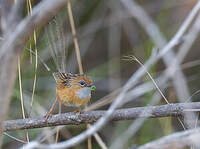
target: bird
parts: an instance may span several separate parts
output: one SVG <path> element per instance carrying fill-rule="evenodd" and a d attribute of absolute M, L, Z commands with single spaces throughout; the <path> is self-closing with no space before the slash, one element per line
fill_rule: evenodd
<path fill-rule="evenodd" d="M 59 72 L 55 72 L 54 71 L 53 76 L 56 82 L 56 99 L 49 111 L 46 115 L 46 119 L 48 119 L 51 114 L 56 103 L 58 101 L 67 106 L 77 107 L 77 108 L 76 112 L 81 113 L 81 107 L 89 102 L 91 98 L 91 92 L 95 90 L 96 89 L 91 78 L 84 74 L 76 74 Z"/>

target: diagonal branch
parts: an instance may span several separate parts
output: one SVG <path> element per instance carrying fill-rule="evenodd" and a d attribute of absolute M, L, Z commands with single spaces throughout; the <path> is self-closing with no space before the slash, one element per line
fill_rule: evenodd
<path fill-rule="evenodd" d="M 16 49 L 16 48 L 23 47 L 23 46 L 26 42 L 30 36 L 32 33 L 33 35 L 34 29 L 35 29 L 43 25 L 48 22 L 48 20 L 52 18 L 54 16 L 64 7 L 67 0 L 55 0 L 57 1 L 51 0 L 47 0 L 49 1 L 43 1 L 33 8 L 32 14 L 28 16 L 19 23 L 16 27 L 14 31 L 5 41 L 7 41 L 2 45 L 0 53 L 0 58 L 6 54 L 7 53 Z"/>
<path fill-rule="evenodd" d="M 78 125 L 82 124 L 93 123 L 95 122 L 104 115 L 105 115 L 106 111 L 101 110 L 103 111 L 93 111 L 85 112 L 80 115 L 73 112 L 66 113 L 53 115 L 52 117 L 47 120 L 43 117 L 35 118 L 30 118 L 14 120 L 9 120 L 4 122 L 4 130 L 2 131 L 7 131 L 23 129 L 27 129 L 38 128 L 54 126 L 63 125 Z M 182 103 L 170 104 L 158 106 L 154 106 L 140 107 L 124 109 L 117 110 L 113 113 L 111 117 L 111 121 L 131 120 L 140 117 L 148 117 L 152 118 L 163 117 L 173 116 L 174 117 L 181 116 L 186 112 L 196 111 L 200 111 L 200 102 L 196 102 L 194 103 Z"/>

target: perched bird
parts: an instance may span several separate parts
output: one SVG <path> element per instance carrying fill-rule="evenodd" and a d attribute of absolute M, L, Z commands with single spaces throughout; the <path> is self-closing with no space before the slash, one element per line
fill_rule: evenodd
<path fill-rule="evenodd" d="M 76 74 L 66 73 L 54 72 L 56 73 L 53 73 L 54 78 L 56 81 L 56 100 L 47 114 L 46 117 L 47 118 L 50 116 L 57 101 L 57 100 L 61 102 L 63 104 L 67 106 L 71 106 L 76 107 L 78 108 L 77 112 L 81 112 L 80 108 L 83 104 L 84 105 L 90 101 L 91 97 L 91 91 L 95 90 L 96 89 L 92 81 L 88 76 L 80 74 Z"/>

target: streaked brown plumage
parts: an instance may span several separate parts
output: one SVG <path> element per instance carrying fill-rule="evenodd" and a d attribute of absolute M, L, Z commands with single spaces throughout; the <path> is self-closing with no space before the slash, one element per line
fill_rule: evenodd
<path fill-rule="evenodd" d="M 85 99 L 80 99 L 76 93 L 84 88 L 88 86 L 91 87 L 92 85 L 92 80 L 88 77 L 85 75 L 70 74 L 69 72 L 68 74 L 62 73 L 53 73 L 54 77 L 57 83 L 56 88 L 56 96 L 60 102 L 66 105 L 79 106 L 88 103 L 90 100 L 91 96 L 87 96 L 89 97 Z M 81 81 L 85 81 L 85 84 L 83 85 L 80 84 Z"/>
<path fill-rule="evenodd" d="M 69 73 L 65 73 L 55 72 L 57 73 L 53 73 L 53 75 L 56 81 L 56 101 L 58 100 L 59 101 L 67 106 L 73 106 L 78 107 L 79 110 L 78 110 L 80 113 L 80 106 L 85 104 L 89 102 L 91 98 L 91 90 L 95 89 L 95 88 L 92 81 L 88 76 L 84 75 L 74 74 Z M 56 102 L 55 101 L 49 112 L 46 116 L 46 118 L 48 118 L 52 111 L 54 107 Z"/>

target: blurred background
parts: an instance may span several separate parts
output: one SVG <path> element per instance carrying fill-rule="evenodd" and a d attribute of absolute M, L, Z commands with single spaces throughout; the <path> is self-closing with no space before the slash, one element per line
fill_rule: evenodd
<path fill-rule="evenodd" d="M 92 99 L 88 106 L 94 105 L 98 101 L 103 105 L 93 107 L 92 110 L 105 109 L 109 107 L 111 100 L 115 98 L 119 90 L 140 66 L 137 62 L 130 60 L 124 60 L 124 56 L 135 55 L 143 64 L 147 61 L 151 55 L 153 49 L 159 48 L 138 21 L 129 11 L 122 1 L 110 0 L 109 1 L 103 0 L 83 0 L 79 1 L 71 1 L 73 15 L 75 23 L 80 50 L 84 73 L 90 76 L 95 81 L 96 91 L 92 94 Z M 21 78 L 21 83 L 26 117 L 35 117 L 44 116 L 51 106 L 55 99 L 55 81 L 51 73 L 59 71 L 75 73 L 79 73 L 77 60 L 71 30 L 68 14 L 67 7 L 42 28 L 37 29 L 35 33 L 36 38 L 32 37 L 23 52 L 20 62 L 20 69 L 21 73 L 16 80 L 15 87 L 7 119 L 18 119 L 22 118 L 20 87 L 20 83 L 19 78 Z M 197 1 L 195 0 L 170 0 L 166 1 L 154 0 L 139 0 L 134 3 L 137 3 L 156 24 L 164 38 L 168 41 L 173 37 Z M 169 118 L 158 118 L 146 120 L 136 134 L 126 139 L 127 141 L 123 147 L 125 149 L 130 148 L 135 144 L 140 145 L 169 134 L 178 130 L 184 130 L 176 118 L 167 117 Z M 199 81 L 200 67 L 199 53 L 200 39 L 199 36 L 195 41 L 181 64 L 188 86 L 190 95 L 200 89 Z M 134 121 L 121 121 L 119 122 L 110 122 L 99 131 L 99 135 L 107 146 L 111 146 L 116 140 L 130 125 Z M 30 139 L 33 140 L 39 137 L 43 137 L 43 142 L 52 143 L 55 141 L 55 134 L 44 137 L 55 128 L 48 128 L 32 129 L 28 130 Z M 80 133 L 86 129 L 86 125 L 78 126 L 63 126 L 60 131 L 58 141 L 66 140 Z M 154 96 L 155 90 L 145 92 L 135 100 L 129 102 L 120 108 L 125 108 L 141 106 L 147 106 Z M 166 84 L 159 86 L 170 103 L 179 102 L 170 79 Z M 149 71 L 155 80 L 164 71 L 166 67 L 162 59 L 152 66 Z M 19 147 L 23 144 L 4 135 L 3 146 L 6 149 Z M 9 134 L 26 141 L 24 130 L 8 132 Z M 147 75 L 138 82 L 138 86 L 151 81 Z M 85 141 L 73 148 L 79 149 L 83 149 L 87 148 L 87 141 Z M 92 147 L 95 149 L 101 148 L 92 136 Z M 62 113 L 74 110 L 62 105 Z M 32 8 L 39 3 L 39 0 L 31 0 Z M 172 50 L 176 53 L 181 50 L 179 44 Z M 198 101 L 200 95 L 196 94 L 191 101 Z M 30 5 L 27 6 L 25 14 L 30 14 Z M 156 105 L 166 104 L 162 98 Z M 54 113 L 58 113 L 58 103 L 54 109 Z M 110 94 L 111 98 L 102 98 Z"/>

